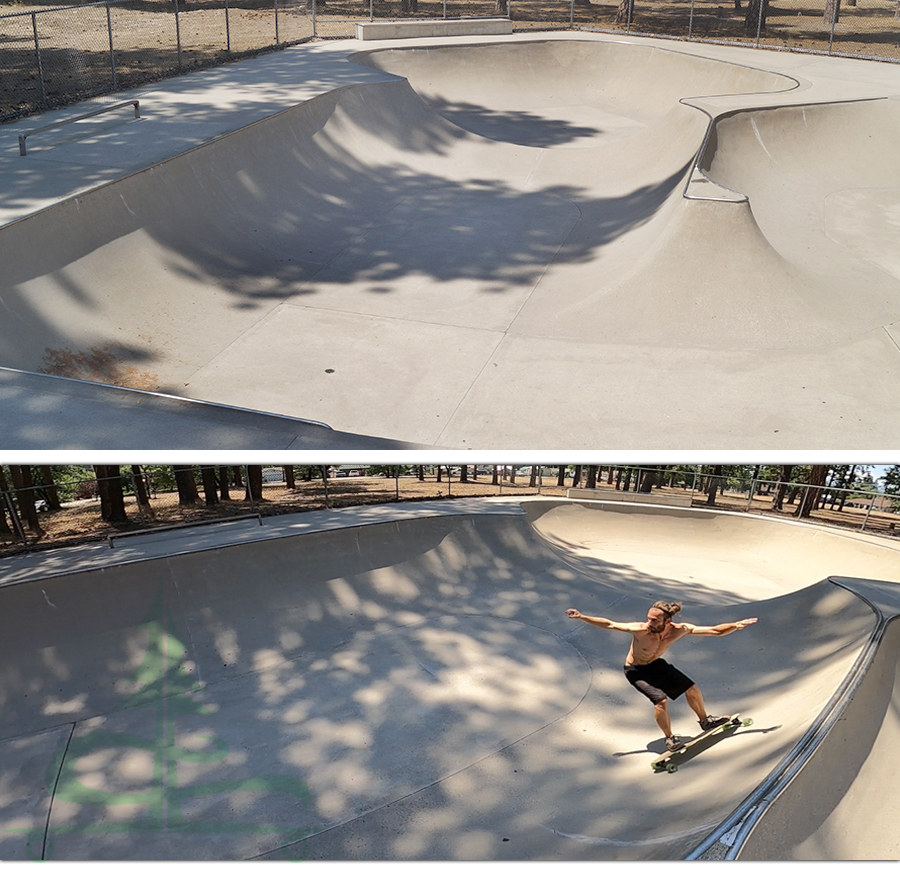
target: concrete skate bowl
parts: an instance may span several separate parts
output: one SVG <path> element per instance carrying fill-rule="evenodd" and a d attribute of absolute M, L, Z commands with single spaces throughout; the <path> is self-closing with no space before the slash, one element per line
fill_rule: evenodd
<path fill-rule="evenodd" d="M 802 427 L 805 448 L 874 442 L 872 432 L 891 431 L 893 412 L 865 419 L 870 371 L 893 375 L 898 363 L 890 325 L 900 317 L 895 278 L 860 255 L 878 236 L 849 248 L 833 244 L 832 225 L 848 240 L 861 202 L 829 193 L 831 226 L 808 233 L 821 246 L 812 258 L 804 231 L 757 224 L 755 200 L 775 205 L 783 180 L 800 190 L 812 175 L 819 195 L 832 174 L 828 163 L 756 186 L 759 115 L 731 114 L 708 142 L 710 117 L 690 104 L 711 96 L 756 94 L 763 105 L 796 99 L 796 80 L 768 72 L 638 44 L 552 40 L 360 53 L 355 59 L 403 78 L 336 90 L 142 172 L 76 197 L 3 228 L 2 366 L 168 393 L 319 421 L 345 431 L 446 447 L 596 447 L 599 435 L 632 443 L 637 427 L 646 447 L 698 447 L 697 420 L 679 401 L 701 392 L 711 417 L 705 443 L 721 449 L 723 435 L 783 447 Z M 553 393 L 562 377 L 614 387 L 614 401 L 640 400 L 626 425 L 573 411 L 551 421 L 520 417 L 525 400 Z M 894 142 L 886 101 L 868 103 L 870 139 L 858 134 L 864 188 L 877 179 Z M 752 194 L 750 204 L 694 171 L 700 149 L 709 177 Z M 822 119 L 820 140 L 845 127 L 844 118 Z M 779 149 L 788 154 L 797 112 Z M 723 200 L 683 198 L 701 190 Z M 882 233 L 893 213 L 883 200 Z M 758 398 L 762 385 L 781 397 Z"/>
<path fill-rule="evenodd" d="M 0 854 L 7 859 L 100 860 L 295 858 L 338 860 L 675 859 L 689 856 L 725 823 L 770 782 L 830 715 L 838 695 L 859 675 L 880 614 L 853 589 L 896 598 L 896 583 L 822 580 L 764 599 L 700 594 L 715 589 L 716 568 L 697 557 L 693 582 L 676 567 L 667 579 L 653 566 L 670 550 L 649 537 L 646 551 L 593 577 L 561 556 L 560 531 L 576 545 L 576 530 L 559 509 L 509 503 L 395 518 L 389 509 L 330 515 L 327 531 L 315 531 L 308 516 L 291 519 L 306 534 L 203 549 L 199 536 L 142 544 L 155 557 L 57 576 L 16 579 L 0 589 L 3 712 L 0 716 Z M 687 589 L 685 617 L 702 624 L 758 614 L 760 624 L 729 639 L 697 638 L 679 642 L 678 663 L 701 671 L 707 701 L 733 705 L 757 720 L 754 726 L 723 739 L 672 775 L 652 773 L 648 762 L 661 745 L 649 714 L 620 675 L 626 642 L 564 617 L 569 605 L 628 620 L 646 609 L 647 596 L 678 597 Z M 612 534 L 637 536 L 641 518 L 611 509 L 601 512 Z M 693 527 L 698 552 L 705 522 L 718 535 L 717 517 L 697 515 Z M 770 559 L 775 568 L 787 562 L 780 549 Z M 690 722 L 675 709 L 677 727 Z"/>

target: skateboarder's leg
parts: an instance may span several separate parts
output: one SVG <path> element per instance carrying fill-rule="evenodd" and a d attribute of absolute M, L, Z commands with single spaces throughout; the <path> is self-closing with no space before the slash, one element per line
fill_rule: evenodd
<path fill-rule="evenodd" d="M 695 683 L 684 694 L 689 706 L 701 721 L 708 716 L 700 689 Z"/>
<path fill-rule="evenodd" d="M 666 738 L 670 738 L 672 734 L 671 724 L 667 706 L 667 700 L 664 699 L 654 704 L 654 716 L 657 723 Z"/>

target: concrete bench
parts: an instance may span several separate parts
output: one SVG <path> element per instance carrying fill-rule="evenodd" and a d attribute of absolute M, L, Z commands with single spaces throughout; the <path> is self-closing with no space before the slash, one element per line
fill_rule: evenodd
<path fill-rule="evenodd" d="M 572 499 L 600 500 L 688 507 L 691 507 L 691 495 L 680 495 L 650 494 L 598 489 L 571 488 L 567 490 L 567 498 Z"/>
<path fill-rule="evenodd" d="M 421 37 L 439 37 L 485 35 L 507 35 L 513 32 L 512 20 L 506 18 L 493 18 L 489 19 L 467 19 L 361 22 L 356 24 L 356 40 L 379 40 Z"/>

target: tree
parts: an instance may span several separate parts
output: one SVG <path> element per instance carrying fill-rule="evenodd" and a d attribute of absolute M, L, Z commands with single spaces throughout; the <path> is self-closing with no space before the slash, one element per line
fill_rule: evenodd
<path fill-rule="evenodd" d="M 808 485 L 800 504 L 794 514 L 798 518 L 808 518 L 817 506 L 828 475 L 830 465 L 813 465 L 807 481 Z"/>
<path fill-rule="evenodd" d="M 617 24 L 621 24 L 625 23 L 630 24 L 634 16 L 634 0 L 620 0 L 617 10 L 615 21 Z"/>
<path fill-rule="evenodd" d="M 8 540 L 13 538 L 14 533 L 21 537 L 25 536 L 20 534 L 14 506 L 12 505 L 10 487 L 2 466 L 0 466 L 0 539 L 4 539 Z"/>
<path fill-rule="evenodd" d="M 263 500 L 262 491 L 263 486 L 262 471 L 262 465 L 248 465 L 246 469 L 247 473 L 247 483 L 245 495 L 245 500 L 253 502 L 260 502 Z"/>
<path fill-rule="evenodd" d="M 719 489 L 723 473 L 723 465 L 718 464 L 713 466 L 712 475 L 707 486 L 707 495 L 706 506 L 714 506 L 717 493 Z"/>
<path fill-rule="evenodd" d="M 198 503 L 200 498 L 197 488 L 192 466 L 190 465 L 174 465 L 173 468 L 179 498 L 178 502 L 179 506 L 192 506 Z"/>
<path fill-rule="evenodd" d="M 749 35 L 754 35 L 766 32 L 766 19 L 768 11 L 769 0 L 749 0 L 744 25 L 745 33 Z"/>
<path fill-rule="evenodd" d="M 900 465 L 893 465 L 887 469 L 884 478 L 884 489 L 886 493 L 900 495 Z"/>
<path fill-rule="evenodd" d="M 201 465 L 201 475 L 204 491 L 205 503 L 207 507 L 214 506 L 219 503 L 219 497 L 217 487 L 217 483 L 214 466 L 205 465 Z"/>
<path fill-rule="evenodd" d="M 40 474 L 41 482 L 40 490 L 46 500 L 50 510 L 61 510 L 62 506 L 52 471 L 50 466 L 43 465 L 38 468 Z"/>
<path fill-rule="evenodd" d="M 35 497 L 31 467 L 27 465 L 10 465 L 9 468 L 12 481 L 20 514 L 27 524 L 30 530 L 39 535 L 45 533 L 39 521 L 35 503 Z"/>
<path fill-rule="evenodd" d="M 94 469 L 97 479 L 97 486 L 101 504 L 101 518 L 112 524 L 123 524 L 128 522 L 124 500 L 124 488 L 119 465 L 94 465 Z"/>
<path fill-rule="evenodd" d="M 135 488 L 135 496 L 141 513 L 152 519 L 154 515 L 150 502 L 147 480 L 140 465 L 132 465 L 131 468 L 133 480 Z"/>

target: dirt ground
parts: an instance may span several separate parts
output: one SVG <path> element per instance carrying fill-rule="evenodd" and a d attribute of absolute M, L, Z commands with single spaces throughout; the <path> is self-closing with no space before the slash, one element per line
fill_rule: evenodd
<path fill-rule="evenodd" d="M 192 69 L 224 63 L 275 47 L 311 40 L 352 37 L 356 21 L 399 17 L 442 17 L 443 0 L 420 0 L 415 16 L 403 12 L 399 0 L 337 0 L 317 5 L 315 16 L 304 0 L 278 0 L 277 20 L 272 0 L 230 0 L 227 19 L 224 0 L 180 0 L 177 19 L 168 0 L 129 0 L 109 6 L 110 39 L 105 4 L 84 4 L 61 8 L 12 0 L 0 1 L 0 123 L 52 107 L 161 79 Z M 565 28 L 571 26 L 601 30 L 753 44 L 758 41 L 755 28 L 748 35 L 745 25 L 747 0 L 673 0 L 658 2 L 635 0 L 632 22 L 616 24 L 618 0 L 579 0 L 573 8 L 567 0 L 512 0 L 512 15 L 516 29 Z M 768 11 L 766 28 L 759 36 L 759 45 L 781 49 L 839 53 L 900 61 L 900 3 L 896 0 L 871 0 L 852 6 L 844 0 L 833 40 L 824 16 L 824 0 L 774 0 Z M 497 4 L 488 0 L 448 0 L 448 16 L 491 16 Z M 36 62 L 35 30 L 39 39 L 40 70 Z"/>
<path fill-rule="evenodd" d="M 230 488 L 230 499 L 209 507 L 202 501 L 190 507 L 179 506 L 177 492 L 160 492 L 153 495 L 149 515 L 139 509 L 133 496 L 126 497 L 127 524 L 114 526 L 101 520 L 99 500 L 95 498 L 64 504 L 62 510 L 41 513 L 40 520 L 44 533 L 28 535 L 27 545 L 0 538 L 0 557 L 55 546 L 101 541 L 147 529 L 177 527 L 211 521 L 256 515 L 267 516 L 329 508 L 455 498 L 532 496 L 565 497 L 572 479 L 563 487 L 556 485 L 556 478 L 545 475 L 540 485 L 530 486 L 528 476 L 518 477 L 514 483 L 507 479 L 493 485 L 490 474 L 462 484 L 456 475 L 448 482 L 445 474 L 440 483 L 431 475 L 423 482 L 412 476 L 393 478 L 365 477 L 330 478 L 325 485 L 320 479 L 307 482 L 298 480 L 292 490 L 284 482 L 264 484 L 262 503 L 254 503 L 244 499 L 244 488 Z M 868 515 L 865 509 L 848 507 L 841 511 L 827 507 L 814 512 L 809 521 L 857 532 L 864 526 L 867 533 L 900 538 L 900 514 L 877 511 Z M 797 506 L 786 503 L 781 513 L 772 510 L 772 496 L 756 495 L 748 506 L 747 493 L 725 492 L 717 496 L 715 509 L 791 518 Z M 692 496 L 692 506 L 706 508 L 706 495 L 688 490 L 668 488 L 653 490 L 656 498 Z M 629 492 L 619 491 L 616 499 L 629 501 Z M 599 482 L 598 489 L 614 490 L 614 486 Z"/>

